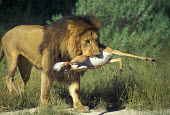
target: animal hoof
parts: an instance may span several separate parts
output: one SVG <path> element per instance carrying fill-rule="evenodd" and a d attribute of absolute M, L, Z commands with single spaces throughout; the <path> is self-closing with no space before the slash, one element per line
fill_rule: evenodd
<path fill-rule="evenodd" d="M 150 58 L 146 58 L 146 61 L 152 61 L 153 62 L 157 60 Z"/>
<path fill-rule="evenodd" d="M 155 59 L 151 59 L 152 63 L 153 62 L 157 61 Z"/>

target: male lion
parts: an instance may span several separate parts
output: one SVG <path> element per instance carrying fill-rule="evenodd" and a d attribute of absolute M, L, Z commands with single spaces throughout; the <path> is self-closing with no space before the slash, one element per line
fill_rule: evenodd
<path fill-rule="evenodd" d="M 73 71 L 63 74 L 63 72 L 57 72 L 53 70 L 53 65 L 57 62 L 66 61 L 70 61 L 75 57 L 79 55 L 84 55 L 92 57 L 96 55 L 100 54 L 99 43 L 98 44 L 100 23 L 99 23 L 98 19 L 92 16 L 78 16 L 72 15 L 74 16 L 65 17 L 52 23 L 45 26 L 31 25 L 24 25 L 18 26 L 10 30 L 3 36 L 2 41 L 2 51 L 0 55 L 0 61 L 5 54 L 7 60 L 8 74 L 6 77 L 6 82 L 10 93 L 18 93 L 14 85 L 14 76 L 17 65 L 22 79 L 19 80 L 19 93 L 23 92 L 26 84 L 29 79 L 32 66 L 34 66 L 42 70 L 41 75 L 41 105 L 47 105 L 51 87 L 54 79 L 58 80 L 59 82 L 63 82 L 67 84 L 70 94 L 73 99 L 73 105 L 77 110 L 82 111 L 89 111 L 89 108 L 87 106 L 83 106 L 79 99 L 80 81 L 80 76 L 84 72 L 75 72 Z"/>

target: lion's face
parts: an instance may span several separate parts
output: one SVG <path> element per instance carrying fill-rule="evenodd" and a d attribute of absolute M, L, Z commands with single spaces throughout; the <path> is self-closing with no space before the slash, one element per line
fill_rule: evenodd
<path fill-rule="evenodd" d="M 71 58 L 74 58 L 75 56 L 82 55 L 82 54 L 87 56 L 94 57 L 95 55 L 99 55 L 101 52 L 100 53 L 99 42 L 99 33 L 98 33 L 100 25 L 96 18 L 92 17 L 86 17 L 86 19 L 80 20 L 81 18 L 79 17 L 78 19 L 74 20 L 67 20 L 68 26 L 67 24 L 68 33 L 66 37 L 66 38 L 69 37 L 68 44 L 68 53 Z"/>
<path fill-rule="evenodd" d="M 81 36 L 81 41 L 80 45 L 81 43 L 81 48 L 83 55 L 90 56 L 90 57 L 94 57 L 95 55 L 99 55 L 101 53 L 98 45 L 99 44 L 98 40 L 99 42 L 99 34 L 98 36 L 97 32 L 91 30 L 86 32 Z"/>

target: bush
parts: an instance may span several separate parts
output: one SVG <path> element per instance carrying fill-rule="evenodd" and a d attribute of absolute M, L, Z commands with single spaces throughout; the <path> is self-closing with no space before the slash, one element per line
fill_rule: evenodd
<path fill-rule="evenodd" d="M 97 97 L 95 99 L 91 98 L 90 100 L 100 100 L 105 105 L 109 106 L 113 105 L 117 105 L 121 106 L 122 103 L 133 108 L 144 109 L 169 108 L 170 103 L 169 90 L 168 82 L 170 82 L 168 71 L 169 71 L 168 66 L 169 61 L 161 57 L 168 54 L 163 51 L 167 49 L 170 42 L 169 38 L 170 38 L 169 18 L 164 14 L 164 10 L 162 8 L 159 12 L 155 12 L 154 9 L 157 2 L 156 1 L 140 0 L 94 0 L 90 0 L 86 1 L 80 0 L 76 4 L 77 8 L 75 11 L 76 14 L 87 14 L 94 15 L 100 18 L 102 25 L 101 31 L 100 33 L 101 37 L 100 39 L 102 43 L 115 49 L 134 54 L 144 56 L 157 58 L 158 60 L 155 65 L 153 64 L 130 60 L 126 60 L 124 64 L 124 71 L 125 71 L 123 75 L 116 75 L 115 72 L 110 72 L 111 64 L 107 67 L 102 67 L 105 69 L 99 69 L 93 72 L 87 73 L 86 77 L 97 75 L 97 78 L 94 78 L 100 85 L 95 84 L 95 88 L 98 90 L 92 90 L 98 95 L 100 94 L 101 98 Z M 103 96 L 105 93 L 107 97 Z M 85 98 L 88 99 L 89 95 Z M 97 103 L 100 105 L 100 102 Z"/>
<path fill-rule="evenodd" d="M 0 41 L 1 39 L 5 33 L 6 31 L 4 28 L 3 29 L 1 25 L 0 30 Z"/>
<path fill-rule="evenodd" d="M 121 0 L 110 0 L 112 1 L 104 0 L 99 0 L 95 1 L 91 0 L 86 1 L 82 0 L 79 0 L 76 4 L 77 7 L 76 12 L 78 14 L 87 14 L 94 15 L 100 18 L 103 26 L 102 25 L 101 32 L 101 42 L 108 46 L 111 46 L 112 48 L 130 52 L 138 54 L 145 56 L 153 56 L 157 55 L 159 51 L 163 48 L 163 43 L 165 46 L 165 44 L 170 36 L 169 19 L 164 15 L 163 10 L 156 14 L 154 13 L 153 8 L 155 4 L 154 0 L 152 3 L 147 0 L 131 0 L 127 1 Z M 153 48 L 155 52 L 150 52 Z"/>

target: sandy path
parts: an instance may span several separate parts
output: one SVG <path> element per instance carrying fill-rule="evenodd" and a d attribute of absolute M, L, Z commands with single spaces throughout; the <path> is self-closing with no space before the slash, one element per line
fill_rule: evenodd
<path fill-rule="evenodd" d="M 138 111 L 131 109 L 122 109 L 124 110 L 115 111 L 111 111 L 109 112 L 105 110 L 91 110 L 90 113 L 79 113 L 79 115 L 170 115 L 170 109 L 166 110 L 152 111 Z M 10 112 L 1 112 L 0 115 L 17 115 L 17 114 L 21 115 L 25 113 L 33 114 L 37 109 L 38 108 L 30 108 L 32 109 L 27 109 L 18 111 Z"/>
<path fill-rule="evenodd" d="M 108 112 L 104 110 L 91 110 L 91 112 L 89 113 L 80 113 L 80 115 L 170 115 L 170 110 L 162 111 L 138 111 L 131 109 L 124 109 L 122 110 L 116 111 L 112 111 Z"/>

